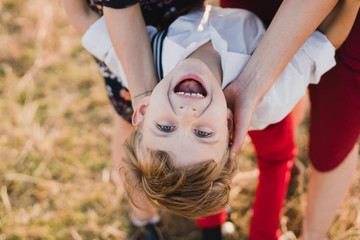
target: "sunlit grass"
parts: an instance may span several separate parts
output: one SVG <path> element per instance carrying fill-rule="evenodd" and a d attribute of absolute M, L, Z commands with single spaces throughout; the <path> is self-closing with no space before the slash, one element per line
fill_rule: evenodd
<path fill-rule="evenodd" d="M 129 228 L 128 214 L 129 206 L 122 189 L 117 186 L 113 175 L 110 145 L 114 111 L 108 101 L 101 76 L 93 59 L 80 45 L 80 37 L 68 23 L 59 0 L 49 1 L 35 0 L 31 1 L 9 0 L 0 0 L 0 109 L 1 113 L 0 136 L 0 239 L 124 239 Z M 248 226 L 251 215 L 251 207 L 258 173 L 256 169 L 255 158 L 250 141 L 246 140 L 243 152 L 239 156 L 241 171 L 236 177 L 237 184 L 233 188 L 231 205 L 233 210 L 232 217 L 236 226 L 237 235 L 235 239 L 247 239 Z M 300 231 L 308 170 L 306 150 L 307 146 L 307 123 L 305 122 L 299 132 L 298 139 L 300 153 L 298 157 L 305 167 L 300 179 L 291 190 L 283 211 L 289 221 L 283 225 L 298 235 Z M 330 239 L 360 239 L 360 173 L 358 169 L 354 183 L 349 195 L 344 203 L 330 232 Z M 162 212 L 163 221 L 173 239 L 199 239 L 199 232 L 193 221 Z"/>

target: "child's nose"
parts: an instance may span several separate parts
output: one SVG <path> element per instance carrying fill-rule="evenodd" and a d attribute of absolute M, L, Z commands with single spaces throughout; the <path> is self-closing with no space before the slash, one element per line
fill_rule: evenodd
<path fill-rule="evenodd" d="M 188 118 L 194 118 L 198 117 L 199 114 L 197 109 L 195 107 L 187 106 L 179 106 L 177 110 L 177 114 L 182 117 L 187 119 Z"/>

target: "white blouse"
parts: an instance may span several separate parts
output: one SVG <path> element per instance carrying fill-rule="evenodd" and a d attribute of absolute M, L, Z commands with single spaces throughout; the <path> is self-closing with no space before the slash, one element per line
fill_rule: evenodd
<path fill-rule="evenodd" d="M 209 5 L 201 9 L 180 17 L 169 26 L 168 33 L 163 43 L 162 60 L 163 71 L 165 76 L 180 62 L 202 45 L 211 40 L 214 48 L 220 55 L 223 73 L 222 86 L 223 90 L 229 84 L 240 74 L 265 32 L 265 29 L 260 19 L 254 14 L 246 10 L 215 7 Z M 318 83 L 322 74 L 331 69 L 335 64 L 335 48 L 322 33 L 315 31 L 293 57 L 279 77 L 257 106 L 250 124 L 250 130 L 260 130 L 271 124 L 281 121 L 294 107 L 299 100 L 304 96 L 308 85 Z M 127 86 L 125 75 L 111 43 L 103 17 L 91 26 L 82 39 L 83 47 L 100 60 L 104 61 L 113 73 L 121 77 L 123 85 Z M 150 37 L 157 32 L 155 28 L 148 26 Z"/>

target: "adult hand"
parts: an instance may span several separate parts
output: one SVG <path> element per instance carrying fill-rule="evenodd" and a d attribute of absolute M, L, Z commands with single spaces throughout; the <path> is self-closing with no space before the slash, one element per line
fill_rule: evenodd
<path fill-rule="evenodd" d="M 234 130 L 232 138 L 231 152 L 231 156 L 234 157 L 236 153 L 240 150 L 245 138 L 248 131 L 249 126 L 258 101 L 259 97 L 253 94 L 243 88 L 239 78 L 238 78 L 229 85 L 223 90 L 227 103 L 228 107 L 231 109 L 234 115 Z"/>

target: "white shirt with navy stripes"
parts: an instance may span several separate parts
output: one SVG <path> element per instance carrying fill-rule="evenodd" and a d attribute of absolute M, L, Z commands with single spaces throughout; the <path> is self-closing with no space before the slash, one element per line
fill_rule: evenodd
<path fill-rule="evenodd" d="M 207 5 L 202 9 L 192 12 L 180 17 L 170 25 L 161 47 L 157 48 L 163 51 L 157 52 L 155 62 L 161 61 L 161 65 L 164 76 L 168 73 L 180 62 L 202 45 L 211 40 L 214 48 L 220 55 L 223 73 L 222 88 L 224 88 L 234 80 L 241 72 L 263 36 L 265 29 L 260 19 L 250 11 L 239 9 L 226 9 Z M 297 52 L 268 92 L 259 103 L 254 113 L 250 126 L 250 130 L 260 130 L 271 124 L 281 121 L 293 109 L 296 104 L 305 94 L 308 84 L 317 84 L 320 80 L 321 75 L 330 69 L 335 65 L 335 48 L 322 33 L 315 31 Z M 82 39 L 83 46 L 96 57 L 105 62 L 111 71 L 123 79 L 123 85 L 127 86 L 126 78 L 111 43 L 103 17 L 89 28 Z M 157 32 L 155 28 L 148 26 L 150 40 Z"/>

